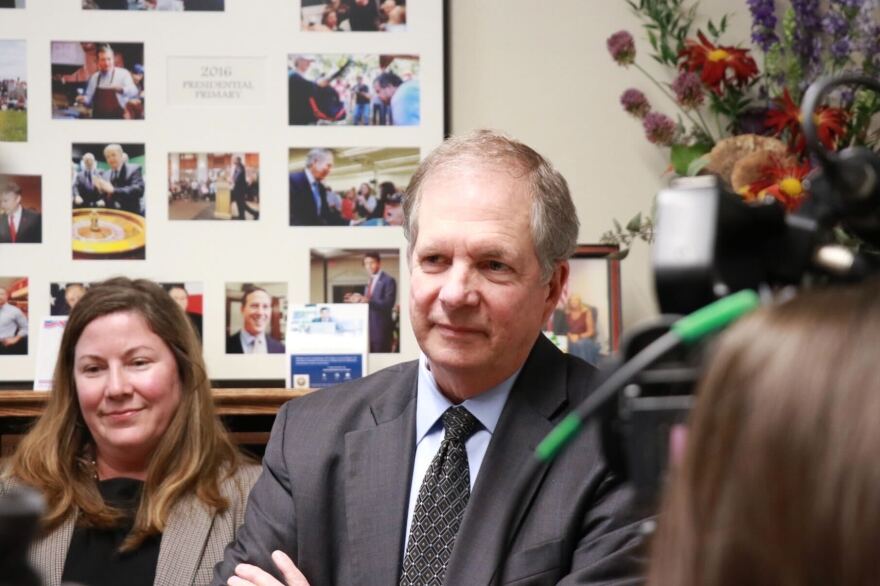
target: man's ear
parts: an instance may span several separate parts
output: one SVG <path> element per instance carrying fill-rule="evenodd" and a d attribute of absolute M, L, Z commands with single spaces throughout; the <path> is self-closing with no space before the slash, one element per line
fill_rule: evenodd
<path fill-rule="evenodd" d="M 568 280 L 570 272 L 570 267 L 567 260 L 557 264 L 548 283 L 548 290 L 545 305 L 543 321 L 546 321 L 556 306 Z"/>

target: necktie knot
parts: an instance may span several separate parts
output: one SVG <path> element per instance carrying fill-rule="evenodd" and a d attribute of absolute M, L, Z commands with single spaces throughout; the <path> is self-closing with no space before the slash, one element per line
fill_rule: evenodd
<path fill-rule="evenodd" d="M 475 432 L 479 422 L 466 408 L 460 407 L 451 407 L 445 411 L 441 417 L 445 430 L 445 439 L 463 443 Z"/>

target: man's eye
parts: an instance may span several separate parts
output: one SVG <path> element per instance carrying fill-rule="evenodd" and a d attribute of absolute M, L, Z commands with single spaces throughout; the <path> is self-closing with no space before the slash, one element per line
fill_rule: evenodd
<path fill-rule="evenodd" d="M 489 270 L 494 272 L 505 271 L 509 269 L 508 265 L 499 261 L 493 260 L 489 260 L 491 261 L 486 261 L 485 265 Z"/>

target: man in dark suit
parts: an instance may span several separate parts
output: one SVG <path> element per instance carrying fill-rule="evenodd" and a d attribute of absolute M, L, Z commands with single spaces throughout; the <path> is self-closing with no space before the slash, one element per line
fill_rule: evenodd
<path fill-rule="evenodd" d="M 410 258 L 410 317 L 422 354 L 420 360 L 387 368 L 370 376 L 288 402 L 278 414 L 263 463 L 265 470 L 250 494 L 246 520 L 215 572 L 214 584 L 222 584 L 234 573 L 248 581 L 229 584 L 278 584 L 267 572 L 288 583 L 405 585 L 569 584 L 618 585 L 640 584 L 640 519 L 629 516 L 631 492 L 612 474 L 602 456 L 597 427 L 591 423 L 565 452 L 530 476 L 523 475 L 539 441 L 588 395 L 595 368 L 561 352 L 541 334 L 569 275 L 568 258 L 576 248 L 579 222 L 564 179 L 537 153 L 525 145 L 490 131 L 480 131 L 446 141 L 423 161 L 407 191 L 405 228 Z"/>
<path fill-rule="evenodd" d="M 81 160 L 82 169 L 75 177 L 73 188 L 73 201 L 74 207 L 93 207 L 106 205 L 102 198 L 102 194 L 95 186 L 95 179 L 101 176 L 97 168 L 95 156 L 89 152 L 84 154 Z"/>
<path fill-rule="evenodd" d="M 331 171 L 334 163 L 333 154 L 329 149 L 318 148 L 308 151 L 306 159 L 305 170 L 291 173 L 289 177 L 289 226 L 309 226 L 336 225 L 341 224 L 327 202 L 327 187 L 322 183 Z"/>
<path fill-rule="evenodd" d="M 189 311 L 189 295 L 184 283 L 172 283 L 164 286 L 169 295 L 178 305 L 184 312 L 192 325 L 200 340 L 203 338 L 203 319 L 201 314 Z"/>
<path fill-rule="evenodd" d="M 369 278 L 363 294 L 352 294 L 346 296 L 345 301 L 355 303 L 368 303 L 369 342 L 370 352 L 391 352 L 392 348 L 394 323 L 392 313 L 396 301 L 397 293 L 396 280 L 381 269 L 381 258 L 378 252 L 370 252 L 364 255 L 363 263 Z"/>
<path fill-rule="evenodd" d="M 226 342 L 226 354 L 249 354 L 284 353 L 284 345 L 266 333 L 267 328 L 271 327 L 272 305 L 272 299 L 265 289 L 258 287 L 250 287 L 244 291 L 241 304 L 241 310 L 243 321 L 242 329 L 228 336 Z"/>
<path fill-rule="evenodd" d="M 40 213 L 23 207 L 21 203 L 22 197 L 21 187 L 13 181 L 6 181 L 0 187 L 0 243 L 40 243 L 42 239 L 42 221 Z"/>
<path fill-rule="evenodd" d="M 251 213 L 255 220 L 259 218 L 259 212 L 250 206 L 246 200 L 248 186 L 247 184 L 246 171 L 241 156 L 235 156 L 233 160 L 233 169 L 231 199 L 236 205 L 239 220 L 246 220 L 245 212 Z"/>
<path fill-rule="evenodd" d="M 120 144 L 111 144 L 104 148 L 105 160 L 110 168 L 104 172 L 102 177 L 98 177 L 94 179 L 95 188 L 100 192 L 108 208 L 116 209 L 143 215 L 143 198 L 145 187 L 141 169 L 139 166 L 127 162 L 127 158 Z"/>

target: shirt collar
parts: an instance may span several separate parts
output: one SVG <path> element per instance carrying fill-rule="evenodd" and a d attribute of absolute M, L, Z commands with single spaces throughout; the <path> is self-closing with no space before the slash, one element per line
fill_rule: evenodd
<path fill-rule="evenodd" d="M 241 336 L 243 347 L 245 349 L 251 346 L 251 344 L 255 339 L 262 338 L 265 342 L 265 333 L 261 333 L 255 336 L 246 331 L 243 327 L 241 330 Z"/>
<path fill-rule="evenodd" d="M 310 186 L 315 184 L 317 181 L 313 175 L 307 167 L 304 171 L 308 180 Z"/>
<path fill-rule="evenodd" d="M 421 352 L 419 362 L 419 373 L 417 395 L 417 419 L 416 440 L 417 444 L 436 426 L 442 415 L 453 403 L 441 393 L 431 372 L 428 367 L 427 357 Z M 484 429 L 493 434 L 496 426 L 513 385 L 520 371 L 518 369 L 514 374 L 496 386 L 462 403 L 480 422 Z"/>

